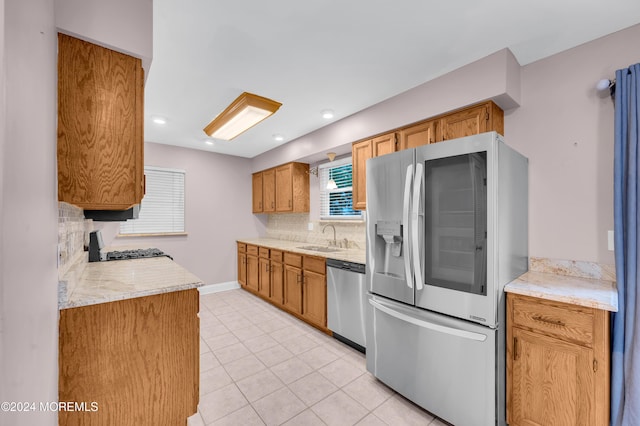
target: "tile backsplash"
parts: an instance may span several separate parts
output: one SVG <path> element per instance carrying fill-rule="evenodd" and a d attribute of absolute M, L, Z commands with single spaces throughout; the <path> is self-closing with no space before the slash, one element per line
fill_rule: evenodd
<path fill-rule="evenodd" d="M 85 239 L 88 234 L 88 231 L 92 229 L 93 225 L 92 220 L 85 220 L 82 209 L 64 202 L 59 202 L 58 233 L 58 266 L 59 276 L 63 276 L 67 270 L 84 251 L 84 247 L 86 243 Z"/>
<path fill-rule="evenodd" d="M 330 226 L 325 228 L 328 224 L 335 227 L 335 237 L 338 243 L 344 245 L 347 238 L 349 248 L 355 248 L 366 249 L 366 225 L 364 221 L 314 221 L 310 220 L 309 214 L 304 213 L 302 214 L 273 214 L 268 216 L 266 231 L 266 237 L 283 240 L 304 242 L 325 245 L 333 240 L 333 230 Z M 309 223 L 312 224 L 313 229 L 309 231 Z"/>

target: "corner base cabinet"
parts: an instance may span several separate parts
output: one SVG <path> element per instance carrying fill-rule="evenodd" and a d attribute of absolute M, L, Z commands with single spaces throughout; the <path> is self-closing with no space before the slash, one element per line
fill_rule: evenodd
<path fill-rule="evenodd" d="M 197 288 L 61 310 L 59 328 L 59 400 L 87 404 L 87 411 L 59 411 L 59 426 L 129 425 L 133 426 L 186 425 L 188 417 L 196 412 L 199 399 L 199 297 Z"/>
<path fill-rule="evenodd" d="M 609 312 L 602 310 L 507 293 L 507 420 L 510 426 L 557 425 L 605 426 L 609 424 L 610 357 L 609 352 Z"/>

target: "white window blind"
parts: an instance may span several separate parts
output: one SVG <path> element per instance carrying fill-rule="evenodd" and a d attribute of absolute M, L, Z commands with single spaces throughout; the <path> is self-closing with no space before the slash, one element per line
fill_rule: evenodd
<path fill-rule="evenodd" d="M 352 161 L 350 157 L 322 164 L 318 166 L 320 185 L 320 213 L 321 219 L 362 219 L 361 212 L 353 210 L 352 197 Z M 327 189 L 327 184 L 331 178 L 335 181 L 337 188 L 333 189 Z"/>
<path fill-rule="evenodd" d="M 120 223 L 120 234 L 128 235 L 133 234 L 151 234 L 184 233 L 185 229 L 184 213 L 185 205 L 185 171 L 158 167 L 145 166 L 146 192 L 140 206 L 139 218 Z"/>

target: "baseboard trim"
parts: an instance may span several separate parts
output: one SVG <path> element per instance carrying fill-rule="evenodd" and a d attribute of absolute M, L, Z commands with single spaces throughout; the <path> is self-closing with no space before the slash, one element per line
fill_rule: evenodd
<path fill-rule="evenodd" d="M 198 288 L 201 295 L 211 294 L 235 289 L 239 289 L 241 287 L 237 281 L 226 282 L 222 283 L 205 285 Z"/>

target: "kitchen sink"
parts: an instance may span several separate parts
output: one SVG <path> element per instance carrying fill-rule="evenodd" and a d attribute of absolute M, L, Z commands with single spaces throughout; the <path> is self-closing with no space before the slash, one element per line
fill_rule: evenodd
<path fill-rule="evenodd" d="M 340 251 L 340 249 L 338 248 L 329 247 L 325 246 L 301 246 L 296 248 L 300 249 L 313 251 L 322 252 L 333 252 Z"/>

